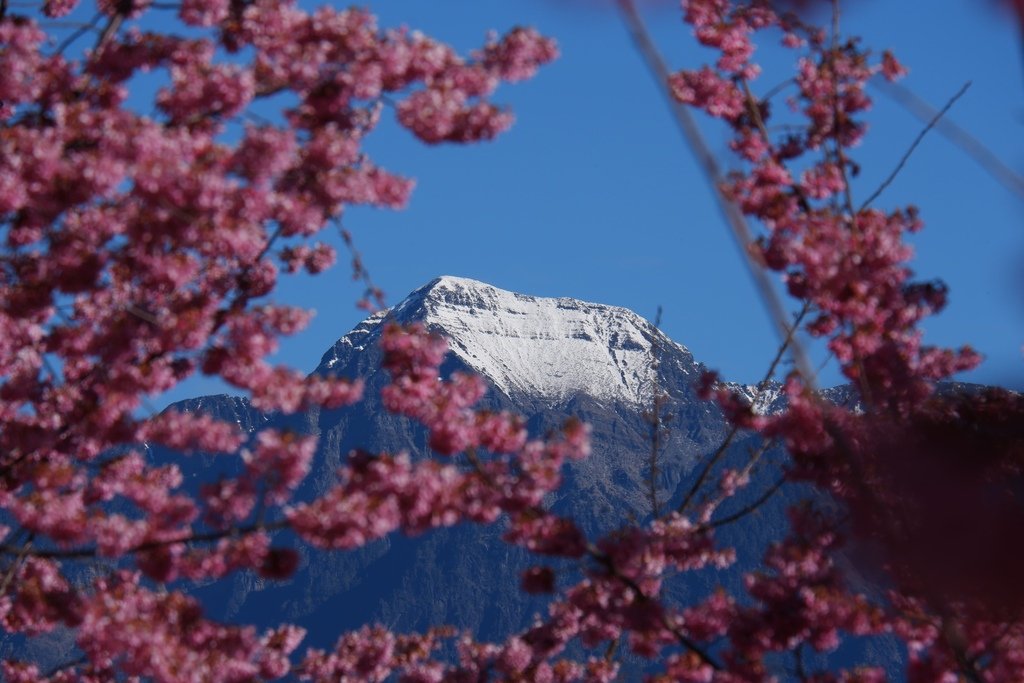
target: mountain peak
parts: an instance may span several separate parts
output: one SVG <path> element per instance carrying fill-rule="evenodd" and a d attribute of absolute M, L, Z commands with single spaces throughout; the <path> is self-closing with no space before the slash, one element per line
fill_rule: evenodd
<path fill-rule="evenodd" d="M 477 280 L 458 276 L 446 275 L 442 275 L 432 280 L 417 291 L 452 290 L 475 290 L 482 289 L 493 290 L 497 288 L 487 283 Z"/>
<path fill-rule="evenodd" d="M 664 336 L 658 329 L 628 309 L 566 298 L 537 297 L 506 291 L 477 280 L 445 275 L 419 288 L 388 312 L 387 317 L 404 323 L 419 321 L 448 338 L 451 352 L 471 369 L 487 378 L 496 388 L 508 396 L 525 394 L 560 405 L 580 393 L 599 399 L 632 404 L 645 404 L 650 401 L 657 350 L 673 347 L 690 357 L 689 352 Z M 338 343 L 344 346 L 363 348 L 384 317 L 380 314 L 368 319 Z M 343 351 L 338 345 L 323 358 L 327 368 L 334 366 Z"/>

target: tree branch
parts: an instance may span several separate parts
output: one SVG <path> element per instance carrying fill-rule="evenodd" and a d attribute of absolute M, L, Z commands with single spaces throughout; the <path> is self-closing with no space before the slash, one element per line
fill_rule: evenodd
<path fill-rule="evenodd" d="M 757 499 L 751 503 L 737 511 L 717 520 L 712 521 L 706 525 L 706 528 L 712 529 L 716 529 L 727 525 L 736 522 L 757 509 L 771 498 L 782 486 L 786 480 L 785 476 L 782 476 Z"/>
<path fill-rule="evenodd" d="M 894 180 L 906 164 L 910 157 L 930 130 L 935 127 L 942 118 L 950 109 L 956 101 L 964 95 L 972 83 L 968 81 L 946 103 L 942 109 L 937 112 L 920 132 L 900 160 L 895 168 L 876 190 L 863 203 L 858 209 L 858 213 L 864 211 Z"/>
<path fill-rule="evenodd" d="M 1024 177 L 1008 166 L 974 136 L 949 118 L 937 116 L 938 111 L 903 85 L 888 82 L 882 79 L 876 79 L 872 82 L 881 92 L 923 122 L 935 121 L 934 126 L 936 131 L 972 158 L 994 179 L 1020 198 L 1024 198 Z"/>
<path fill-rule="evenodd" d="M 710 458 L 678 507 L 680 513 L 684 512 L 703 484 L 715 465 L 721 458 L 739 431 L 739 426 L 733 425 L 726 437 Z M 792 343 L 795 332 L 810 309 L 810 304 L 806 302 L 789 328 L 786 337 L 780 345 L 766 373 L 757 386 L 754 396 L 755 401 L 771 379 L 786 350 L 787 346 Z"/>

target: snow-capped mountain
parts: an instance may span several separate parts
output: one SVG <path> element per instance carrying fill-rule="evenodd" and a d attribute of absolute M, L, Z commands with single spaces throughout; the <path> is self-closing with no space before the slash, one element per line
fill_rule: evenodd
<path fill-rule="evenodd" d="M 403 322 L 418 320 L 443 333 L 449 341 L 451 352 L 462 364 L 486 378 L 499 391 L 509 397 L 539 397 L 561 406 L 578 394 L 630 406 L 649 404 L 654 381 L 653 362 L 660 353 L 692 359 L 688 351 L 662 334 L 657 328 L 627 309 L 565 298 L 541 298 L 510 292 L 473 280 L 445 275 L 420 288 L 393 309 L 370 318 L 326 354 L 319 369 L 333 370 L 347 350 L 360 343 L 373 327 L 389 315 Z"/>
<path fill-rule="evenodd" d="M 720 445 L 729 428 L 717 406 L 696 398 L 694 384 L 704 370 L 687 349 L 629 310 L 571 299 L 525 296 L 461 277 L 440 277 L 417 290 L 392 309 L 370 316 L 328 349 L 314 373 L 363 378 L 366 384 L 364 399 L 351 407 L 286 416 L 260 414 L 243 399 L 223 396 L 203 397 L 178 404 L 174 409 L 206 412 L 254 431 L 269 427 L 319 435 L 319 449 L 313 469 L 299 492 L 300 499 L 322 492 L 334 483 L 338 466 L 353 448 L 424 455 L 428 445 L 424 430 L 404 418 L 386 413 L 378 394 L 387 379 L 377 343 L 386 321 L 421 322 L 448 337 L 451 353 L 441 369 L 442 374 L 464 369 L 479 373 L 491 385 L 484 407 L 515 410 L 525 416 L 531 434 L 543 434 L 573 415 L 592 425 L 592 456 L 568 468 L 563 486 L 550 502 L 556 512 L 572 517 L 593 538 L 650 515 L 649 485 L 650 425 L 644 415 L 651 407 L 655 389 L 667 396 L 659 411 L 668 430 L 659 455 L 658 499 L 664 509 L 681 501 L 698 463 Z M 241 574 L 227 592 L 222 584 L 199 592 L 215 617 L 249 623 L 294 622 L 309 628 L 308 644 L 328 648 L 339 631 L 376 621 L 400 630 L 417 630 L 442 623 L 470 629 L 485 638 L 500 638 L 527 625 L 546 603 L 518 591 L 519 573 L 537 559 L 500 541 L 501 524 L 485 527 L 462 525 L 411 538 L 395 535 L 354 552 L 309 552 L 292 581 L 278 585 Z M 698 573 L 666 589 L 689 601 L 723 583 L 740 591 L 741 568 L 759 560 L 767 541 L 778 536 L 787 494 L 781 493 L 746 523 L 722 530 L 723 541 L 736 546 L 740 562 L 729 572 Z M 192 457 L 180 460 L 189 481 L 206 480 L 217 459 Z M 721 465 L 734 464 L 758 444 L 749 434 L 736 440 Z M 770 412 L 782 404 L 777 383 L 757 395 L 756 409 Z M 754 399 L 753 387 L 737 385 Z"/>
<path fill-rule="evenodd" d="M 540 298 L 509 292 L 475 280 L 445 276 L 420 287 L 392 309 L 370 316 L 326 352 L 315 372 L 362 378 L 367 382 L 366 399 L 353 410 L 330 411 L 317 417 L 322 441 L 347 444 L 353 421 L 397 419 L 379 415 L 376 394 L 387 378 L 381 370 L 377 342 L 386 321 L 419 322 L 448 338 L 450 354 L 441 371 L 469 370 L 480 374 L 492 387 L 485 400 L 491 409 L 511 409 L 526 415 L 535 434 L 556 427 L 571 414 L 591 423 L 596 451 L 635 452 L 636 457 L 590 458 L 570 472 L 576 485 L 604 490 L 596 500 L 614 499 L 617 513 L 595 528 L 608 528 L 647 509 L 646 467 L 650 428 L 641 415 L 652 407 L 655 388 L 669 397 L 662 410 L 675 413 L 681 429 L 671 433 L 668 448 L 681 465 L 666 471 L 664 498 L 669 498 L 683 471 L 699 453 L 709 448 L 726 427 L 715 407 L 696 400 L 693 385 L 703 369 L 686 348 L 672 341 L 651 324 L 627 309 L 565 298 Z M 375 449 L 394 449 L 396 445 L 378 437 L 388 431 L 368 434 L 369 444 L 350 444 Z M 423 437 L 410 435 L 400 446 L 415 453 L 424 446 Z M 372 412 L 357 419 L 351 416 L 366 409 Z"/>

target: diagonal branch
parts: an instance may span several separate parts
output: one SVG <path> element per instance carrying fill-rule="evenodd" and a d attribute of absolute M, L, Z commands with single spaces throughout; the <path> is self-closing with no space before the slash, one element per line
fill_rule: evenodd
<path fill-rule="evenodd" d="M 924 122 L 935 120 L 935 130 L 977 162 L 990 176 L 1020 198 L 1024 198 L 1024 177 L 1006 164 L 973 135 L 950 119 L 943 117 L 937 117 L 937 110 L 928 103 L 904 86 L 876 78 L 873 82 L 879 91 L 900 105 L 915 117 Z"/>
<path fill-rule="evenodd" d="M 756 510 L 773 496 L 782 486 L 786 482 L 786 477 L 782 476 L 760 496 L 754 501 L 740 509 L 724 517 L 714 520 L 706 525 L 709 528 L 718 528 L 738 521 Z"/>
<path fill-rule="evenodd" d="M 733 441 L 739 430 L 739 426 L 733 425 L 726 437 L 705 464 L 701 471 L 677 509 L 680 513 L 684 512 L 700 489 L 714 467 L 724 454 Z M 754 398 L 755 402 L 771 379 L 787 348 L 794 340 L 794 335 L 804 317 L 809 311 L 810 303 L 805 303 L 787 333 L 768 369 L 757 388 Z"/>
<path fill-rule="evenodd" d="M 971 85 L 969 80 L 947 102 L 942 109 L 937 112 L 920 132 L 900 160 L 895 168 L 876 190 L 863 203 L 858 209 L 858 213 L 864 211 L 895 179 L 906 164 L 910 157 L 930 130 L 936 126 L 957 100 L 963 96 Z"/>

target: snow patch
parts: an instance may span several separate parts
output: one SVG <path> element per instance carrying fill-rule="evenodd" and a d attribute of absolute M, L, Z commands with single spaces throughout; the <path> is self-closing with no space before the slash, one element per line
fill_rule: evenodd
<path fill-rule="evenodd" d="M 444 276 L 416 291 L 392 311 L 399 320 L 421 320 L 431 329 L 440 329 L 448 339 L 451 351 L 475 371 L 483 375 L 506 395 L 525 393 L 561 403 L 580 393 L 604 400 L 644 405 L 650 401 L 653 380 L 654 344 L 666 350 L 671 347 L 690 353 L 628 309 L 565 298 L 543 298 L 509 292 L 472 279 Z"/>

